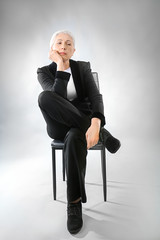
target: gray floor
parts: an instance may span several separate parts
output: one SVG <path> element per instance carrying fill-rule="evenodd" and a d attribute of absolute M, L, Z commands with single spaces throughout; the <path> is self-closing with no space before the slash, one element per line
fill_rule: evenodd
<path fill-rule="evenodd" d="M 66 183 L 62 181 L 61 164 L 61 153 L 57 153 L 57 201 L 53 201 L 52 194 L 52 184 L 51 161 L 49 153 L 45 160 L 42 155 L 42 157 L 31 159 L 27 158 L 14 160 L 14 161 L 1 162 L 0 197 L 0 239 L 5 240 L 18 239 L 37 240 L 53 240 L 73 239 L 77 238 L 79 239 L 132 240 L 137 240 L 141 239 L 148 240 L 156 240 L 160 239 L 160 235 L 159 224 L 160 220 L 159 195 L 159 189 L 158 182 L 156 178 L 156 161 L 151 163 L 149 154 L 145 155 L 143 154 L 136 159 L 135 149 L 132 149 L 132 144 L 125 140 L 123 144 L 127 146 L 126 151 L 124 147 L 115 155 L 107 153 L 107 202 L 103 201 L 100 157 L 99 152 L 89 151 L 86 178 L 86 188 L 88 200 L 86 204 L 83 204 L 83 215 L 84 225 L 82 230 L 77 235 L 73 236 L 69 234 L 66 228 Z M 152 160 L 156 159 L 152 153 L 156 153 L 155 149 L 149 149 L 152 156 Z"/>

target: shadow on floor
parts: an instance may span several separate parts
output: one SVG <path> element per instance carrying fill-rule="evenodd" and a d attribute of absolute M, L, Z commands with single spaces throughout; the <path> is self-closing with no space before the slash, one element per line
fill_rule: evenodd
<path fill-rule="evenodd" d="M 73 237 L 82 239 L 86 237 L 86 236 L 90 234 L 91 236 L 93 235 L 97 237 L 94 239 L 101 239 L 108 240 L 106 239 L 119 240 L 132 240 L 132 237 L 134 233 L 134 239 L 136 239 L 135 233 L 134 232 L 133 234 L 133 229 L 129 228 L 130 227 L 121 222 L 123 221 L 115 222 L 117 221 L 100 220 L 96 219 L 85 214 L 83 214 L 84 224 L 83 228 L 82 228 L 81 232 L 76 235 Z"/>

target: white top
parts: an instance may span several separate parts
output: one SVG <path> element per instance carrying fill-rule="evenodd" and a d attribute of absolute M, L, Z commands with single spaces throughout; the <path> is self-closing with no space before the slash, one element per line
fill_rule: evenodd
<path fill-rule="evenodd" d="M 73 79 L 72 73 L 71 72 L 71 68 L 70 67 L 67 69 L 63 71 L 67 72 L 71 74 L 70 77 L 69 82 L 68 80 L 67 91 L 67 97 L 70 101 L 74 100 L 77 96 L 77 91 L 76 93 L 75 85 Z"/>

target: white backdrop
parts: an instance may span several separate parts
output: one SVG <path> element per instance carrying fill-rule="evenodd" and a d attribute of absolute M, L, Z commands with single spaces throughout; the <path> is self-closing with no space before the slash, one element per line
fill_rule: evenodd
<path fill-rule="evenodd" d="M 50 63 L 48 59 L 49 43 L 50 38 L 53 32 L 60 29 L 69 29 L 75 35 L 76 41 L 76 53 L 72 59 L 90 61 L 93 71 L 97 71 L 99 75 L 101 92 L 104 98 L 105 112 L 107 123 L 105 127 L 122 140 L 122 148 L 128 158 L 134 158 L 135 163 L 139 159 L 141 154 L 147 153 L 147 157 L 152 152 L 156 153 L 155 149 L 159 141 L 159 134 L 160 130 L 159 125 L 159 91 L 160 87 L 159 78 L 160 50 L 159 46 L 160 38 L 159 18 L 160 2 L 144 0 L 138 1 L 127 1 L 123 0 L 119 1 L 74 1 L 70 0 L 59 3 L 55 1 L 30 1 L 24 2 L 16 0 L 13 5 L 12 1 L 7 0 L 1 3 L 1 66 L 0 93 L 1 115 L 0 122 L 1 144 L 1 160 L 17 158 L 42 154 L 48 150 L 45 144 L 48 139 L 45 129 L 45 124 L 37 105 L 37 99 L 38 95 L 41 91 L 37 78 L 36 72 L 37 68 Z M 122 150 L 120 158 L 124 158 Z"/>
<path fill-rule="evenodd" d="M 105 127 L 121 140 L 122 146 L 119 152 L 115 155 L 108 154 L 108 173 L 114 180 L 131 182 L 135 181 L 155 184 L 156 186 L 160 184 L 159 173 L 160 114 L 159 109 L 160 83 L 160 50 L 159 46 L 160 40 L 160 0 L 142 0 L 138 1 L 126 0 L 81 0 L 55 1 L 51 0 L 41 1 L 17 1 L 6 0 L 0 3 L 1 44 L 0 49 L 1 56 L 0 101 L 0 134 L 1 148 L 0 153 L 1 163 L 37 157 L 50 159 L 50 140 L 45 130 L 45 123 L 38 107 L 37 100 L 39 94 L 42 90 L 37 80 L 36 69 L 50 63 L 48 58 L 49 42 L 53 32 L 62 29 L 68 29 L 75 35 L 76 43 L 76 52 L 73 59 L 78 60 L 91 61 L 92 71 L 97 71 L 99 75 L 100 89 L 103 96 L 107 123 Z M 155 192 L 154 197 L 159 197 L 159 193 Z"/>

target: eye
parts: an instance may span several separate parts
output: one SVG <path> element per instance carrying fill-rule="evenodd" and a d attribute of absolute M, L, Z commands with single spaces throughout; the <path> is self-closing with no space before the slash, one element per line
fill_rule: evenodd
<path fill-rule="evenodd" d="M 71 44 L 69 42 L 67 45 L 71 46 Z"/>
<path fill-rule="evenodd" d="M 60 45 L 61 43 L 62 42 L 58 42 L 56 43 Z"/>

